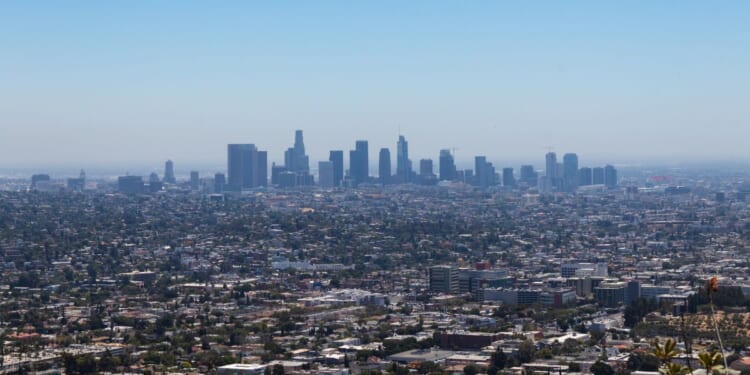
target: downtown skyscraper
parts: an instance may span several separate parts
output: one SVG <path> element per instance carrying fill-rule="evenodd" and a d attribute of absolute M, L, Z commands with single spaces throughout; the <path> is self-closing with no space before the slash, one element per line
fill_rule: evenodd
<path fill-rule="evenodd" d="M 294 146 L 286 150 L 284 155 L 285 157 L 285 167 L 288 171 L 298 173 L 309 173 L 309 158 L 306 154 L 305 149 L 302 130 L 295 130 L 295 139 Z"/>
<path fill-rule="evenodd" d="M 228 165 L 227 190 L 236 191 L 263 186 L 267 186 L 267 152 L 258 150 L 254 144 L 229 144 L 227 149 L 228 151 Z"/>
<path fill-rule="evenodd" d="M 365 182 L 369 179 L 369 166 L 368 145 L 368 141 L 364 140 L 356 140 L 355 149 L 350 151 L 350 174 L 352 185 L 355 186 Z"/>
<path fill-rule="evenodd" d="M 412 177 L 412 163 L 409 158 L 408 151 L 408 143 L 403 135 L 399 135 L 399 138 L 397 144 L 397 159 L 396 172 L 397 178 L 399 183 L 407 183 L 411 181 Z"/>

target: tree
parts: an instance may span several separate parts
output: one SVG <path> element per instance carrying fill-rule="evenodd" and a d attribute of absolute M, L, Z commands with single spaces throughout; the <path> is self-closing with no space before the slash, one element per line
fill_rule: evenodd
<path fill-rule="evenodd" d="M 698 354 L 698 360 L 705 369 L 707 374 L 713 373 L 714 370 L 723 369 L 723 357 L 721 353 L 715 351 L 713 352 L 703 352 Z"/>
<path fill-rule="evenodd" d="M 518 361 L 523 364 L 530 362 L 533 360 L 536 349 L 535 345 L 529 340 L 524 340 L 519 346 L 517 356 Z"/>
<path fill-rule="evenodd" d="M 652 342 L 653 350 L 653 354 L 664 364 L 670 363 L 672 359 L 679 355 L 682 352 L 676 348 L 676 341 L 670 338 L 666 340 L 663 346 L 661 346 L 658 339 L 656 339 Z"/>
<path fill-rule="evenodd" d="M 614 375 L 614 371 L 612 367 L 606 363 L 600 360 L 596 362 L 591 366 L 590 371 L 595 375 Z"/>
<path fill-rule="evenodd" d="M 505 368 L 507 361 L 507 357 L 505 353 L 503 352 L 501 348 L 497 348 L 497 349 L 491 356 L 491 364 L 497 368 L 497 369 L 501 369 Z"/>
<path fill-rule="evenodd" d="M 277 365 L 274 365 L 272 371 L 272 375 L 284 375 L 284 369 L 283 365 L 279 364 L 275 364 Z"/>
<path fill-rule="evenodd" d="M 479 371 L 479 370 L 475 365 L 471 364 L 466 366 L 465 366 L 463 370 L 464 375 L 476 375 Z"/>

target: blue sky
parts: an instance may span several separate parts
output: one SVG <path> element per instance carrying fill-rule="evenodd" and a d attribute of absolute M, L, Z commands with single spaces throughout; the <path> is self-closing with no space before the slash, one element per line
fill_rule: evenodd
<path fill-rule="evenodd" d="M 369 139 L 372 160 L 381 146 L 394 150 L 399 128 L 410 142 L 412 159 L 436 157 L 440 148 L 456 148 L 459 160 L 483 153 L 500 166 L 520 160 L 541 161 L 548 146 L 561 153 L 578 152 L 582 160 L 609 160 L 750 159 L 750 104 L 750 2 L 660 1 L 607 2 L 603 1 L 305 1 L 128 1 L 21 1 L 0 3 L 0 165 L 151 163 L 158 167 L 169 157 L 179 163 L 224 163 L 227 143 L 253 143 L 268 151 L 271 161 L 282 161 L 283 149 L 292 145 L 294 129 L 303 129 L 312 161 L 327 158 L 328 149 L 352 149 L 356 139 Z"/>

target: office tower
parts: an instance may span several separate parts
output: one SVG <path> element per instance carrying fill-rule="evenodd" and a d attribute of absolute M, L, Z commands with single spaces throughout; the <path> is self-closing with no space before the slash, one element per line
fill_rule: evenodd
<path fill-rule="evenodd" d="M 406 183 L 410 182 L 412 175 L 412 163 L 408 156 L 408 143 L 403 135 L 399 135 L 399 139 L 397 143 L 397 175 L 399 183 Z"/>
<path fill-rule="evenodd" d="M 505 167 L 507 168 L 503 168 L 502 173 L 503 186 L 508 187 L 515 187 L 516 185 L 516 181 L 514 175 L 514 169 L 509 167 Z"/>
<path fill-rule="evenodd" d="M 443 293 L 450 294 L 459 292 L 459 271 L 457 268 L 449 266 L 434 266 L 429 268 L 429 291 L 436 293 Z"/>
<path fill-rule="evenodd" d="M 442 180 L 452 181 L 456 179 L 456 169 L 455 162 L 450 150 L 446 149 L 442 149 L 440 152 L 439 161 L 439 179 Z"/>
<path fill-rule="evenodd" d="M 69 190 L 78 191 L 83 191 L 85 187 L 86 177 L 84 170 L 81 170 L 78 178 L 69 178 L 67 181 L 67 186 Z"/>
<path fill-rule="evenodd" d="M 579 186 L 585 186 L 592 185 L 593 183 L 592 169 L 588 167 L 584 167 L 580 168 L 578 173 L 579 177 Z"/>
<path fill-rule="evenodd" d="M 278 181 L 279 181 L 278 186 L 281 188 L 290 188 L 298 186 L 298 174 L 294 172 L 288 171 L 284 171 L 279 174 Z"/>
<path fill-rule="evenodd" d="M 257 171 L 254 175 L 256 186 L 268 186 L 268 172 L 267 168 L 268 166 L 267 155 L 267 151 L 263 151 L 257 150 L 257 157 L 254 166 Z"/>
<path fill-rule="evenodd" d="M 354 186 L 366 182 L 369 177 L 369 167 L 368 144 L 367 140 L 357 140 L 355 146 L 355 150 L 350 151 L 350 175 Z"/>
<path fill-rule="evenodd" d="M 152 172 L 149 176 L 149 180 L 148 189 L 149 192 L 154 193 L 161 191 L 163 187 L 163 184 L 158 175 L 156 172 Z"/>
<path fill-rule="evenodd" d="M 389 184 L 391 181 L 391 163 L 390 152 L 388 148 L 381 148 L 379 152 L 379 179 L 382 184 Z"/>
<path fill-rule="evenodd" d="M 200 186 L 199 173 L 198 171 L 191 171 L 190 174 L 190 186 L 191 190 L 198 190 Z"/>
<path fill-rule="evenodd" d="M 333 162 L 329 161 L 319 161 L 318 165 L 319 183 L 320 186 L 326 188 L 330 188 L 334 187 L 334 166 Z"/>
<path fill-rule="evenodd" d="M 466 169 L 461 171 L 457 171 L 456 180 L 464 183 L 469 185 L 473 184 L 475 178 L 473 169 Z"/>
<path fill-rule="evenodd" d="M 545 175 L 543 180 L 540 184 L 542 191 L 549 192 L 559 190 L 557 185 L 561 185 L 559 182 L 558 169 L 559 171 L 556 155 L 556 153 L 552 152 L 548 152 L 545 156 Z"/>
<path fill-rule="evenodd" d="M 267 185 L 267 152 L 258 150 L 254 144 L 228 144 L 228 179 L 226 188 L 235 191 Z"/>
<path fill-rule="evenodd" d="M 606 165 L 604 168 L 604 183 L 608 188 L 612 188 L 616 187 L 618 182 L 617 171 L 614 166 L 610 165 Z"/>
<path fill-rule="evenodd" d="M 142 176 L 119 176 L 118 179 L 118 191 L 124 194 L 129 194 L 133 195 L 136 194 L 140 194 L 144 192 L 144 182 Z"/>
<path fill-rule="evenodd" d="M 475 166 L 474 171 L 475 177 L 475 181 L 474 185 L 481 187 L 485 187 L 489 186 L 488 182 L 488 178 L 486 168 L 487 162 L 485 156 L 475 156 Z"/>
<path fill-rule="evenodd" d="M 215 173 L 214 180 L 214 193 L 223 193 L 225 188 L 226 182 L 226 178 L 224 174 L 222 173 Z"/>
<path fill-rule="evenodd" d="M 283 166 L 278 166 L 274 163 L 272 164 L 271 179 L 271 184 L 274 185 L 279 185 L 279 178 L 280 174 L 287 171 L 285 167 Z"/>
<path fill-rule="evenodd" d="M 604 168 L 600 167 L 594 167 L 592 171 L 592 176 L 593 184 L 596 185 L 603 185 L 605 181 L 604 172 Z"/>
<path fill-rule="evenodd" d="M 548 179 L 552 179 L 556 178 L 557 164 L 556 153 L 552 152 L 548 152 L 545 156 L 545 175 Z"/>
<path fill-rule="evenodd" d="M 329 159 L 333 164 L 333 172 L 334 186 L 337 187 L 341 186 L 343 179 L 344 174 L 344 170 L 343 151 L 339 150 L 332 150 L 329 154 Z"/>
<path fill-rule="evenodd" d="M 538 182 L 538 174 L 534 169 L 532 165 L 522 165 L 520 171 L 520 181 L 528 186 L 537 186 Z"/>
<path fill-rule="evenodd" d="M 36 188 L 38 183 L 42 182 L 46 182 L 50 181 L 50 176 L 47 174 L 34 174 L 36 175 L 32 175 L 31 182 L 31 189 L 35 189 Z"/>
<path fill-rule="evenodd" d="M 288 148 L 285 153 L 285 166 L 288 171 L 300 173 L 309 173 L 309 157 L 305 154 L 305 149 L 302 130 L 295 130 L 295 140 L 293 148 Z"/>
<path fill-rule="evenodd" d="M 423 177 L 432 177 L 434 176 L 433 167 L 433 163 L 432 159 L 421 159 L 420 162 L 420 176 Z"/>
<path fill-rule="evenodd" d="M 165 163 L 165 169 L 163 182 L 171 184 L 175 184 L 176 182 L 174 171 L 174 165 L 172 161 L 168 159 Z"/>
<path fill-rule="evenodd" d="M 563 190 L 567 192 L 573 192 L 577 189 L 579 180 L 578 175 L 578 158 L 577 154 L 573 153 L 568 153 L 563 156 Z"/>

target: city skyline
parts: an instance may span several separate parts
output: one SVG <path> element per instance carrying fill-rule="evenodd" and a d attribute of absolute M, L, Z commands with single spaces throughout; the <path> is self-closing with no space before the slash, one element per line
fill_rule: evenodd
<path fill-rule="evenodd" d="M 0 91 L 0 166 L 36 166 L 52 163 L 80 166 L 86 163 L 149 163 L 168 159 L 221 164 L 221 151 L 226 144 L 255 142 L 272 152 L 268 160 L 281 161 L 291 130 L 306 129 L 310 161 L 325 161 L 328 150 L 341 148 L 355 139 L 368 139 L 372 149 L 392 145 L 397 134 L 409 134 L 412 161 L 431 156 L 440 148 L 456 148 L 459 163 L 479 153 L 494 161 L 512 158 L 532 160 L 549 146 L 560 152 L 570 149 L 597 159 L 636 161 L 748 160 L 750 156 L 743 142 L 750 136 L 750 128 L 744 124 L 750 116 L 744 101 L 750 77 L 743 68 L 750 57 L 745 19 L 750 3 L 728 1 L 717 7 L 697 2 L 670 2 L 631 4 L 494 4 L 407 3 L 353 4 L 341 2 L 295 5 L 231 3 L 210 8 L 196 3 L 143 3 L 126 5 L 91 2 L 79 7 L 30 1 L 0 6 L 0 35 L 9 35 L 0 54 L 3 87 Z"/>

